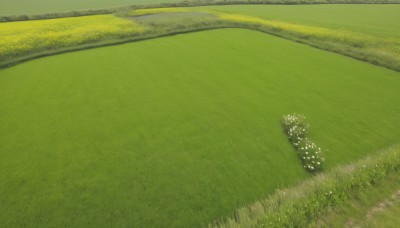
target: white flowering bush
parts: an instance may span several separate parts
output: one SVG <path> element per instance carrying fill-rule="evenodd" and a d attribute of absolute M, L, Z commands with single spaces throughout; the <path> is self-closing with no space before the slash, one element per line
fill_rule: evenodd
<path fill-rule="evenodd" d="M 289 114 L 283 116 L 282 123 L 284 129 L 290 141 L 293 145 L 297 151 L 299 156 L 303 163 L 305 169 L 311 172 L 315 172 L 321 170 L 324 159 L 323 153 L 321 148 L 316 145 L 316 144 L 306 137 L 308 131 L 309 125 L 306 123 L 304 115 L 296 114 Z"/>
<path fill-rule="evenodd" d="M 319 171 L 321 168 L 322 164 L 324 161 L 324 159 L 321 148 L 316 146 L 316 144 L 306 138 L 306 139 L 302 140 L 297 148 L 297 150 L 302 161 L 303 161 L 304 167 L 305 168 L 310 171 Z"/>
<path fill-rule="evenodd" d="M 294 114 L 292 115 L 285 115 L 284 114 L 282 123 L 285 131 L 287 134 L 289 139 L 293 144 L 293 145 L 297 147 L 302 140 L 306 138 L 306 136 L 308 129 L 308 124 L 305 123 L 305 117 L 302 115 Z"/>

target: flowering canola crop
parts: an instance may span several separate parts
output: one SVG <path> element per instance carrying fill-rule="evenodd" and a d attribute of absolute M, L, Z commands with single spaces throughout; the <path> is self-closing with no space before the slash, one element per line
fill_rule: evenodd
<path fill-rule="evenodd" d="M 70 47 L 102 40 L 115 37 L 123 37 L 144 31 L 144 27 L 130 20 L 116 17 L 112 15 L 98 15 L 91 16 L 41 20 L 16 22 L 0 23 L 0 61 L 10 58 L 24 55 L 28 55 L 34 51 L 43 50 L 49 50 Z"/>

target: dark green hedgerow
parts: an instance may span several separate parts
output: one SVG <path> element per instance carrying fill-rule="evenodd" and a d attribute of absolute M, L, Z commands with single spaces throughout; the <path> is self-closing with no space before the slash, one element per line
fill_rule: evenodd
<path fill-rule="evenodd" d="M 388 176 L 400 172 L 400 145 L 396 145 L 383 151 L 376 153 L 354 163 L 340 167 L 326 173 L 317 175 L 297 186 L 286 189 L 278 190 L 271 196 L 265 200 L 261 200 L 249 206 L 237 210 L 234 216 L 216 221 L 208 226 L 211 227 L 305 227 L 316 220 L 330 209 L 343 203 L 351 194 L 355 194 L 367 191 L 371 187 L 378 184 Z"/>

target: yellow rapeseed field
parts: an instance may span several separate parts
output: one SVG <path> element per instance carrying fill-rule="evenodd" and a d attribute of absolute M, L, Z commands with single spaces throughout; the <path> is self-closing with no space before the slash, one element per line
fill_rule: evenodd
<path fill-rule="evenodd" d="M 256 24 L 270 27 L 275 30 L 281 30 L 300 35 L 305 37 L 308 36 L 312 37 L 333 39 L 343 41 L 355 43 L 360 42 L 360 43 L 367 42 L 370 37 L 366 38 L 364 34 L 362 36 L 358 34 L 351 32 L 347 31 L 333 30 L 325 28 L 315 27 L 288 23 L 277 21 L 261 19 L 259 18 L 241 15 L 222 13 L 214 13 L 219 16 L 221 20 L 243 23 Z"/>
<path fill-rule="evenodd" d="M 140 33 L 146 29 L 142 26 L 130 20 L 121 18 L 111 15 L 97 15 L 95 16 L 76 17 L 55 19 L 15 22 L 0 23 L 0 61 L 10 58 L 24 55 L 31 54 L 35 51 L 42 50 L 50 50 L 74 46 L 115 37 L 122 37 Z"/>

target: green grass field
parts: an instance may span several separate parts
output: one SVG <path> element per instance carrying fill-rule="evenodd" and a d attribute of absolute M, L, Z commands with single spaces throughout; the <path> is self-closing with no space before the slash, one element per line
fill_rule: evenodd
<path fill-rule="evenodd" d="M 0 206 L 0 221 L 5 227 L 45 226 L 50 227 L 75 226 L 94 227 L 127 226 L 136 227 L 189 227 L 208 224 L 213 219 L 228 215 L 236 208 L 266 196 L 278 187 L 294 184 L 308 177 L 282 129 L 280 121 L 283 114 L 296 112 L 306 114 L 311 125 L 310 136 L 327 151 L 325 169 L 350 162 L 398 142 L 400 119 L 400 73 L 258 32 L 235 29 L 224 29 L 175 36 L 60 55 L 32 61 L 0 71 Z"/>
<path fill-rule="evenodd" d="M 181 0 L 83 0 L 27 0 L 0 0 L 0 16 L 17 15 L 28 15 L 39 14 L 54 13 L 74 11 L 96 9 L 103 9 L 113 7 L 119 7 L 132 5 L 136 5 L 153 4 L 162 3 L 181 2 Z"/>

